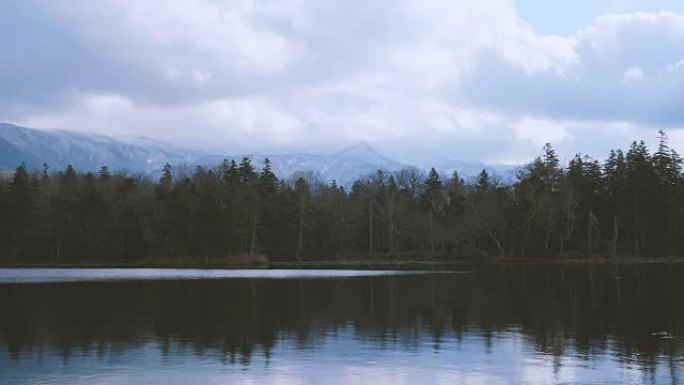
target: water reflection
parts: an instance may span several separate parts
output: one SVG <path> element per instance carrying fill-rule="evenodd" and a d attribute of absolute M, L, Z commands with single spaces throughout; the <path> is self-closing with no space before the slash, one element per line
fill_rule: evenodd
<path fill-rule="evenodd" d="M 373 379 L 373 383 L 473 382 L 478 383 L 544 383 L 555 382 L 676 383 L 682 375 L 684 317 L 682 267 L 657 265 L 612 267 L 504 266 L 477 269 L 474 274 L 422 274 L 309 279 L 279 279 L 241 278 L 222 280 L 100 282 L 21 284 L 0 284 L 0 383 L 32 383 L 38 376 L 50 383 L 86 381 L 112 383 L 141 380 L 187 383 L 188 378 L 202 378 L 202 382 L 254 380 L 259 383 L 360 383 Z"/>
<path fill-rule="evenodd" d="M 334 278 L 397 275 L 410 273 L 406 271 L 360 270 L 327 270 L 243 269 L 236 270 L 224 269 L 187 269 L 165 268 L 89 268 L 85 269 L 71 268 L 0 268 L 0 284 L 9 283 L 45 283 L 94 281 L 99 282 L 108 281 L 159 280 L 202 280 L 240 278 L 278 279 L 319 278 Z"/>

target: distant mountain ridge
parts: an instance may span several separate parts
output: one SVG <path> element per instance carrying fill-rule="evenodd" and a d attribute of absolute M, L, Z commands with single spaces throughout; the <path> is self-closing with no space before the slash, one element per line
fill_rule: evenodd
<path fill-rule="evenodd" d="M 323 180 L 327 182 L 334 180 L 341 184 L 347 184 L 362 176 L 373 173 L 378 170 L 395 171 L 408 166 L 381 155 L 364 142 L 363 142 L 332 154 L 249 154 L 237 156 L 208 156 L 200 159 L 194 164 L 207 167 L 211 167 L 221 163 L 225 159 L 239 161 L 244 157 L 250 158 L 255 166 L 259 168 L 263 167 L 265 158 L 270 159 L 273 172 L 281 178 L 287 178 L 300 171 L 311 171 L 318 175 Z"/>
<path fill-rule="evenodd" d="M 351 183 L 358 178 L 382 170 L 391 172 L 410 166 L 381 155 L 367 143 L 362 142 L 333 154 L 269 154 L 217 155 L 187 149 L 145 137 L 134 136 L 114 137 L 86 134 L 69 131 L 43 131 L 0 122 L 0 170 L 12 170 L 24 161 L 30 169 L 41 169 L 44 163 L 57 170 L 64 169 L 70 164 L 80 171 L 93 173 L 105 164 L 113 171 L 127 171 L 153 177 L 158 176 L 163 165 L 167 163 L 177 166 L 183 165 L 188 172 L 192 172 L 196 166 L 213 167 L 218 165 L 225 159 L 239 161 L 244 157 L 251 158 L 255 167 L 262 168 L 265 157 L 271 160 L 273 172 L 281 178 L 288 178 L 298 171 L 311 171 L 327 182 L 335 180 L 342 185 Z M 504 181 L 510 179 L 510 168 L 495 168 L 475 163 L 453 161 L 442 161 L 437 169 L 441 172 L 449 174 L 455 170 L 463 178 L 473 178 L 484 168 Z M 423 170 L 427 167 L 417 167 Z"/>
<path fill-rule="evenodd" d="M 192 162 L 199 157 L 200 153 L 145 138 L 136 144 L 132 139 L 127 140 L 97 135 L 84 134 L 70 131 L 45 131 L 27 128 L 0 122 L 0 169 L 12 169 L 24 161 L 29 168 L 38 169 L 47 164 L 54 169 L 63 169 L 70 164 L 80 171 L 95 171 L 105 164 L 112 170 L 126 170 L 132 172 L 148 173 L 163 166 L 167 162 L 176 164 Z"/>

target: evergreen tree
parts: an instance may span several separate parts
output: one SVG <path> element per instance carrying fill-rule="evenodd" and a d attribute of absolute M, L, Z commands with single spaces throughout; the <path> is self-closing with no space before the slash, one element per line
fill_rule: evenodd
<path fill-rule="evenodd" d="M 631 204 L 628 207 L 628 212 L 631 212 L 630 234 L 632 239 L 634 252 L 638 252 L 642 251 L 647 247 L 646 240 L 648 229 L 648 223 L 651 222 L 651 207 L 655 184 L 657 178 L 650 153 L 643 141 L 638 142 L 634 141 L 632 144 L 626 156 L 626 193 Z"/>
<path fill-rule="evenodd" d="M 490 178 L 488 173 L 484 168 L 479 175 L 477 180 L 476 187 L 478 189 L 482 191 L 486 191 L 490 189 L 491 187 L 491 183 Z"/>
<path fill-rule="evenodd" d="M 100 177 L 100 178 L 105 179 L 109 178 L 111 175 L 108 167 L 106 165 L 101 167 L 98 173 Z"/>
<path fill-rule="evenodd" d="M 270 159 L 266 158 L 258 180 L 258 189 L 259 196 L 258 209 L 260 220 L 260 229 L 258 237 L 261 241 L 261 247 L 265 250 L 267 254 L 271 254 L 276 253 L 274 237 L 274 229 L 276 225 L 277 206 L 277 197 L 279 186 L 279 182 L 276 176 L 272 171 L 271 163 Z"/>
<path fill-rule="evenodd" d="M 259 176 L 249 158 L 244 157 L 241 161 L 237 169 L 239 175 L 242 194 L 241 201 L 247 211 L 245 216 L 250 217 L 247 222 L 249 227 L 243 231 L 247 236 L 245 239 L 245 251 L 251 256 L 256 254 L 257 248 L 257 243 L 259 216 L 258 212 L 259 208 L 258 199 L 258 182 Z"/>
<path fill-rule="evenodd" d="M 10 211 L 10 226 L 12 234 L 11 239 L 11 253 L 14 258 L 20 257 L 26 244 L 28 236 L 31 216 L 33 209 L 33 201 L 31 185 L 31 178 L 27 170 L 25 163 L 22 162 L 16 169 L 10 187 L 9 203 Z"/>

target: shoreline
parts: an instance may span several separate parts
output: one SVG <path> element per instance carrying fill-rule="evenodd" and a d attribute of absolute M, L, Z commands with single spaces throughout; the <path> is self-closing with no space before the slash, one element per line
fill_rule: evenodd
<path fill-rule="evenodd" d="M 0 268 L 132 268 L 187 269 L 328 269 L 406 269 L 410 270 L 419 269 L 437 270 L 468 266 L 527 265 L 630 265 L 653 264 L 684 264 L 684 258 L 643 258 L 631 257 L 629 258 L 575 258 L 557 259 L 535 258 L 518 259 L 514 258 L 496 258 L 485 260 L 459 260 L 455 261 L 425 260 L 341 260 L 319 261 L 285 261 L 246 263 L 236 263 L 232 261 L 179 261 L 147 260 L 132 262 L 109 262 L 91 261 L 58 263 L 43 261 L 28 261 L 0 262 Z"/>

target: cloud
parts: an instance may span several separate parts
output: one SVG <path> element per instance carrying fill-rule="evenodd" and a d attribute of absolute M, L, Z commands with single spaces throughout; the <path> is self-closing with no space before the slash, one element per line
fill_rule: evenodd
<path fill-rule="evenodd" d="M 578 31 L 568 38 L 576 57 L 575 61 L 562 64 L 560 71 L 539 73 L 532 76 L 491 54 L 485 54 L 477 71 L 469 80 L 466 90 L 473 98 L 474 102 L 514 114 L 524 113 L 559 119 L 576 119 L 600 121 L 630 121 L 650 126 L 681 127 L 684 122 L 684 112 L 678 107 L 684 99 L 684 76 L 677 68 L 684 55 L 681 47 L 684 40 L 684 15 L 663 12 L 652 14 L 640 13 L 599 17 L 593 24 Z"/>
<path fill-rule="evenodd" d="M 517 138 L 525 141 L 529 141 L 536 144 L 540 147 L 547 143 L 553 142 L 557 143 L 561 142 L 569 136 L 568 131 L 564 124 L 554 121 L 541 120 L 539 119 L 524 118 L 517 123 L 516 132 Z"/>
<path fill-rule="evenodd" d="M 642 68 L 638 66 L 633 66 L 626 69 L 623 74 L 622 83 L 627 86 L 636 84 L 640 82 L 644 79 L 644 72 Z"/>
<path fill-rule="evenodd" d="M 362 139 L 405 162 L 435 156 L 495 162 L 519 162 L 535 155 L 545 141 L 551 141 L 569 156 L 578 151 L 604 150 L 660 129 L 684 127 L 683 97 L 684 16 L 672 13 L 640 13 L 602 16 L 569 36 L 540 35 L 519 16 L 511 0 L 486 0 L 462 3 L 445 0 L 401 0 L 326 2 L 307 0 L 183 0 L 124 2 L 111 0 L 59 2 L 41 0 L 0 3 L 0 14 L 13 15 L 0 25 L 4 59 L 0 61 L 0 116 L 7 120 L 40 128 L 59 128 L 107 134 L 141 134 L 223 153 L 266 151 L 332 151 Z"/>

